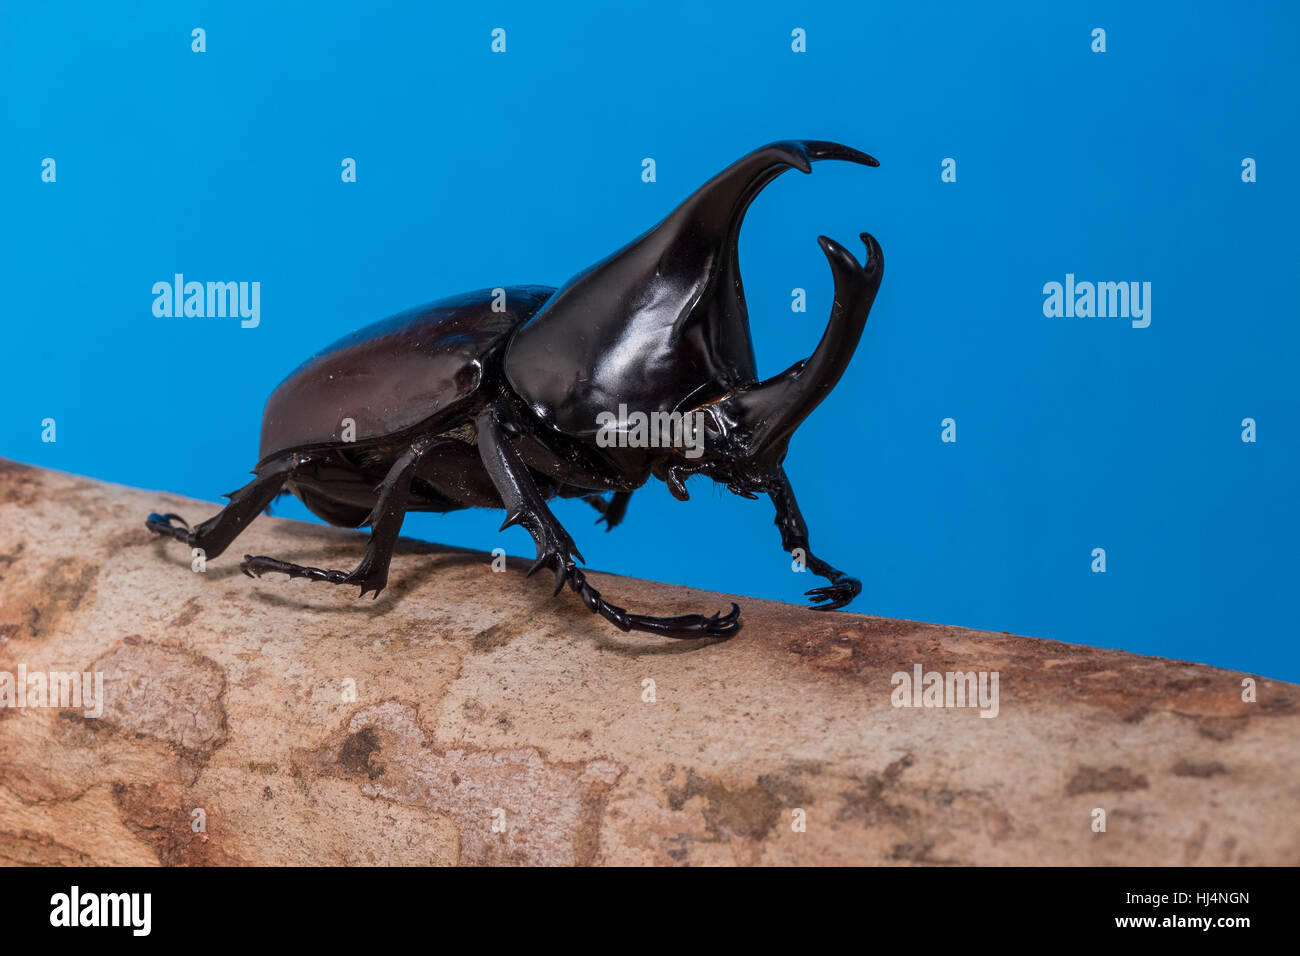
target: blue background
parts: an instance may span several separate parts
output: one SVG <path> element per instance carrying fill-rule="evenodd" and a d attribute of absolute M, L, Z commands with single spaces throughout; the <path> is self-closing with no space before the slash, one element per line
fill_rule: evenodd
<path fill-rule="evenodd" d="M 854 610 L 1117 647 L 1300 680 L 1292 597 L 1297 568 L 1296 229 L 1296 5 L 1114 4 L 973 5 L 747 3 L 709 9 L 695 1 L 567 10 L 530 4 L 4 4 L 0 11 L 0 236 L 4 321 L 0 455 L 128 484 L 214 499 L 248 480 L 265 396 L 303 358 L 352 329 L 425 301 L 483 286 L 561 282 L 651 226 L 711 175 L 756 146 L 782 138 L 835 139 L 877 155 L 881 169 L 826 163 L 781 177 L 752 206 L 740 253 L 761 373 L 772 374 L 813 350 L 830 306 L 830 276 L 814 237 L 824 232 L 860 252 L 857 232 L 871 230 L 886 249 L 886 278 L 858 352 L 838 389 L 799 431 L 787 462 L 819 555 L 865 581 Z M 697 478 L 684 505 L 656 482 L 634 496 L 625 525 L 606 535 L 581 501 L 555 506 L 593 568 L 790 601 L 821 581 L 792 573 L 765 500 L 746 502 Z M 262 325 L 246 331 L 233 319 L 154 319 L 151 285 L 178 272 L 192 279 L 261 281 Z M 1152 281 L 1153 321 L 1044 318 L 1042 285 L 1069 272 L 1082 279 Z M 410 517 L 407 534 L 479 549 L 533 555 L 522 529 L 497 536 L 498 512 Z M 808 289 L 808 313 L 791 313 L 792 288 Z M 341 183 L 341 158 L 357 159 L 358 183 Z M 940 443 L 942 418 L 957 420 L 958 443 Z M 58 443 L 42 444 L 40 421 L 56 418 Z M 1257 419 L 1259 442 L 1241 442 L 1242 418 Z M 1091 573 L 1092 548 L 1106 548 L 1108 573 Z M 939 181 L 944 156 L 957 159 L 957 183 Z M 492 28 L 507 29 L 507 53 L 490 52 Z M 1092 28 L 1107 29 L 1107 53 L 1090 52 Z M 1259 182 L 1240 181 L 1245 156 L 1258 160 Z M 790 51 L 792 28 L 807 30 L 808 53 Z M 194 26 L 207 29 L 207 53 L 190 52 Z M 57 159 L 57 183 L 40 181 L 42 158 Z M 641 182 L 642 158 L 657 160 L 657 183 Z M 305 518 L 298 502 L 284 499 L 276 513 Z"/>

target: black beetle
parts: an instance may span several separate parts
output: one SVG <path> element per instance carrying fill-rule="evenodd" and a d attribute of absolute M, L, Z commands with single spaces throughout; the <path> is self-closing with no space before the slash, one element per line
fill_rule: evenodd
<path fill-rule="evenodd" d="M 761 188 L 789 167 L 810 173 L 812 160 L 836 159 L 877 167 L 875 158 L 830 141 L 773 143 L 746 156 L 710 180 L 651 230 L 561 287 L 524 286 L 474 292 L 421 307 L 358 331 L 308 360 L 279 385 L 266 404 L 256 476 L 219 513 L 191 530 L 179 516 L 150 514 L 146 526 L 216 556 L 285 489 L 330 524 L 372 528 L 366 555 L 352 572 L 306 567 L 248 554 L 240 567 L 251 576 L 274 571 L 379 592 L 386 584 L 391 555 L 407 510 L 445 512 L 468 507 L 505 508 L 504 528 L 521 523 L 536 541 L 537 559 L 529 574 L 547 565 L 556 573 L 556 594 L 567 582 L 589 608 L 619 627 L 675 637 L 726 636 L 739 629 L 739 613 L 656 617 L 634 614 L 606 602 L 575 565 L 582 555 L 545 503 L 552 497 L 582 497 L 596 507 L 610 530 L 623 518 L 630 494 L 653 475 L 684 501 L 686 477 L 703 473 L 743 497 L 771 496 L 785 551 L 803 550 L 808 568 L 831 583 L 807 592 L 819 611 L 842 607 L 860 593 L 861 583 L 811 554 L 808 531 L 782 466 L 791 434 L 835 386 L 857 346 L 882 277 L 883 255 L 876 241 L 864 232 L 865 265 L 829 237 L 818 238 L 834 277 L 834 300 L 827 329 L 812 356 L 769 380 L 759 382 L 738 265 L 738 235 L 745 212 Z M 674 431 L 667 443 L 647 441 L 645 420 Z"/>

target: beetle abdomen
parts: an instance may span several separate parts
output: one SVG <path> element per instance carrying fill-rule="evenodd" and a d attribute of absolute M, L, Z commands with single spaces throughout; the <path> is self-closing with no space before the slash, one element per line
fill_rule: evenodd
<path fill-rule="evenodd" d="M 363 441 L 382 438 L 417 426 L 441 414 L 473 393 L 483 380 L 483 361 L 511 331 L 534 314 L 556 290 L 541 285 L 505 288 L 503 296 L 484 289 L 425 305 L 363 328 L 319 352 L 293 372 L 276 388 L 265 405 L 259 457 L 262 461 L 295 449 L 344 440 L 345 420 L 351 420 L 351 441 Z"/>

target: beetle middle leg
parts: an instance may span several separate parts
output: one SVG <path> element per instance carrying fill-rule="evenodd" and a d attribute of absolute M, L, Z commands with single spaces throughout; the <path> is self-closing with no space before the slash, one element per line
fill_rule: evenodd
<path fill-rule="evenodd" d="M 378 490 L 378 499 L 364 523 L 371 526 L 370 540 L 363 560 L 350 572 L 298 565 L 262 555 L 246 555 L 240 569 L 250 577 L 272 572 L 337 584 L 360 584 L 362 596 L 373 591 L 376 598 L 386 585 L 390 563 L 404 518 L 412 480 L 421 458 L 433 440 L 427 439 L 412 444 L 392 465 Z"/>
<path fill-rule="evenodd" d="M 583 560 L 573 540 L 550 511 L 497 416 L 509 413 L 490 405 L 475 419 L 479 449 L 484 465 L 500 496 L 508 515 L 500 530 L 519 523 L 530 532 L 537 546 L 537 560 L 529 571 L 529 576 L 544 566 L 551 566 L 555 573 L 555 595 L 567 584 L 593 613 L 597 613 L 624 631 L 637 630 L 675 638 L 693 638 L 709 636 L 729 636 L 740 629 L 739 608 L 735 603 L 726 616 L 716 613 L 709 617 L 697 614 L 668 617 L 656 617 L 631 613 L 604 600 L 598 591 L 588 583 L 573 559 Z"/>

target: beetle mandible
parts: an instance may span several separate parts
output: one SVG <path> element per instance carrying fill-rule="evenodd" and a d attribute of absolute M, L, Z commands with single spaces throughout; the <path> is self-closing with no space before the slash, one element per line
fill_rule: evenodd
<path fill-rule="evenodd" d="M 849 147 L 825 141 L 785 141 L 758 148 L 708 181 L 654 228 L 557 289 L 528 285 L 476 291 L 420 307 L 360 330 L 310 358 L 278 386 L 266 403 L 254 480 L 230 495 L 225 509 L 192 529 L 175 514 L 150 514 L 147 527 L 217 557 L 279 493 L 290 492 L 331 525 L 371 528 L 365 556 L 352 572 L 301 566 L 265 556 L 246 555 L 240 567 L 250 576 L 276 572 L 378 592 L 385 587 L 393 551 L 406 511 L 447 512 L 469 507 L 505 508 L 504 528 L 521 524 L 535 540 L 538 558 L 528 574 L 546 566 L 555 573 L 555 594 L 567 583 L 589 608 L 620 628 L 676 637 L 728 636 L 740 628 L 739 612 L 658 617 L 632 613 L 605 600 L 576 565 L 582 555 L 546 504 L 550 498 L 582 497 L 599 511 L 609 530 L 623 519 L 630 495 L 653 475 L 684 501 L 688 476 L 701 473 L 747 499 L 765 492 L 773 501 L 784 550 L 804 552 L 807 568 L 831 583 L 807 592 L 816 610 L 840 609 L 860 593 L 861 582 L 816 557 L 783 464 L 792 433 L 837 384 L 859 341 L 881 281 L 884 258 L 877 240 L 864 232 L 865 264 L 828 237 L 818 239 L 833 274 L 834 300 L 827 328 L 812 355 L 766 381 L 759 381 L 738 264 L 737 238 L 747 207 L 763 187 L 788 168 L 809 172 L 813 161 L 832 159 L 877 167 L 876 159 Z M 660 422 L 677 412 L 680 421 L 676 444 L 599 441 L 603 421 L 626 408 Z M 354 441 L 341 441 L 341 422 L 355 421 Z"/>

